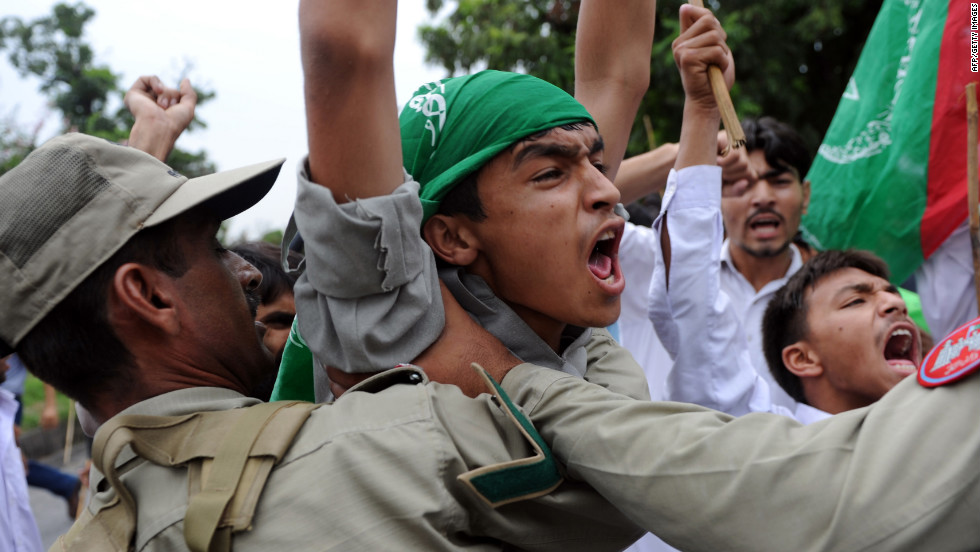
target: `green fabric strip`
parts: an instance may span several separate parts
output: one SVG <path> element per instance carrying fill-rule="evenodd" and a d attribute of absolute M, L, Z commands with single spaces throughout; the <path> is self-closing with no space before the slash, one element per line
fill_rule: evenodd
<path fill-rule="evenodd" d="M 296 320 L 294 320 L 285 348 L 270 401 L 297 400 L 315 402 L 312 353 L 299 333 Z"/>
<path fill-rule="evenodd" d="M 514 416 L 543 452 L 544 458 L 534 463 L 508 467 L 472 477 L 470 481 L 476 490 L 492 503 L 504 502 L 553 489 L 562 479 L 551 450 L 526 416 L 517 408 L 503 389 L 493 378 L 487 375 L 487 380 L 493 385 L 504 405 Z"/>
<path fill-rule="evenodd" d="M 588 121 L 594 125 L 594 120 L 580 103 L 558 87 L 529 75 L 488 70 L 471 75 L 447 79 L 424 85 L 417 90 L 401 112 L 400 121 L 404 167 L 420 185 L 420 195 L 424 213 L 423 222 L 436 213 L 444 195 L 465 177 L 478 170 L 495 156 L 527 136 L 566 124 Z"/>

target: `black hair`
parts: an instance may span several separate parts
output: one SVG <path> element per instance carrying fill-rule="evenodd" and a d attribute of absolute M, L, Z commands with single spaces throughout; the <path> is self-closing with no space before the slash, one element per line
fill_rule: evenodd
<path fill-rule="evenodd" d="M 808 305 L 805 298 L 808 290 L 812 291 L 821 280 L 831 274 L 846 268 L 855 268 L 888 281 L 889 273 L 887 265 L 882 259 L 867 251 L 855 250 L 829 250 L 817 254 L 803 265 L 774 295 L 767 306 L 762 323 L 763 351 L 771 373 L 776 382 L 797 402 L 809 404 L 804 394 L 801 380 L 784 365 L 781 352 L 788 346 L 805 339 L 808 333 L 807 319 Z"/>
<path fill-rule="evenodd" d="M 175 230 L 182 217 L 139 231 L 119 250 L 87 277 L 30 331 L 15 348 L 27 368 L 36 376 L 85 406 L 93 405 L 99 396 L 124 392 L 136 383 L 132 369 L 133 359 L 130 352 L 119 339 L 108 319 L 107 299 L 109 289 L 117 269 L 125 263 L 134 262 L 151 266 L 173 277 L 181 277 L 190 268 Z"/>
<path fill-rule="evenodd" d="M 812 158 L 801 136 L 790 126 L 771 117 L 763 117 L 758 119 L 748 118 L 741 123 L 746 136 L 746 151 L 762 150 L 767 163 L 773 168 L 781 171 L 785 171 L 791 168 L 796 171 L 801 182 L 805 177 L 811 165 Z"/>

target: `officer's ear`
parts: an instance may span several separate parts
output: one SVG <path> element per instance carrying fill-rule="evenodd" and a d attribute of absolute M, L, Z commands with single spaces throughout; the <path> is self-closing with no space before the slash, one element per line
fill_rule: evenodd
<path fill-rule="evenodd" d="M 423 225 L 423 237 L 435 254 L 444 261 L 457 266 L 468 266 L 476 260 L 479 250 L 479 241 L 470 227 L 472 223 L 465 215 L 448 216 L 441 214 L 435 214 Z"/>
<path fill-rule="evenodd" d="M 782 352 L 782 357 L 783 363 L 788 371 L 800 378 L 810 378 L 819 377 L 823 372 L 823 367 L 818 354 L 806 341 L 799 341 L 784 348 Z"/>
<path fill-rule="evenodd" d="M 117 329 L 129 325 L 146 324 L 166 333 L 173 335 L 179 332 L 180 324 L 178 318 L 176 294 L 172 279 L 160 270 L 140 263 L 125 263 L 118 268 L 114 274 L 110 287 L 108 300 L 110 321 Z"/>

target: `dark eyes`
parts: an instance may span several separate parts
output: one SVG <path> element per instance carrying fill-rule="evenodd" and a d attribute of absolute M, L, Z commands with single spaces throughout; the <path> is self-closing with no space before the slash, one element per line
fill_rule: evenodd
<path fill-rule="evenodd" d="M 859 305 L 864 303 L 866 301 L 862 298 L 856 298 L 852 300 L 843 305 L 844 308 L 846 308 Z"/>
<path fill-rule="evenodd" d="M 555 169 L 553 169 L 537 175 L 532 179 L 535 182 L 542 182 L 551 180 L 559 178 L 562 176 L 562 172 Z"/>
<path fill-rule="evenodd" d="M 598 171 L 604 175 L 608 174 L 607 173 L 607 169 L 606 165 L 601 162 L 597 162 L 593 163 L 593 165 Z"/>

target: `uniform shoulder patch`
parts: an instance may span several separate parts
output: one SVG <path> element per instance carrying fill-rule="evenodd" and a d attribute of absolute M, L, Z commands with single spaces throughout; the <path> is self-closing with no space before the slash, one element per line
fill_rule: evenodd
<path fill-rule="evenodd" d="M 926 387 L 936 387 L 956 381 L 977 370 L 980 365 L 980 317 L 960 327 L 936 345 L 929 353 L 923 361 L 919 369 L 917 378 L 919 383 Z"/>

